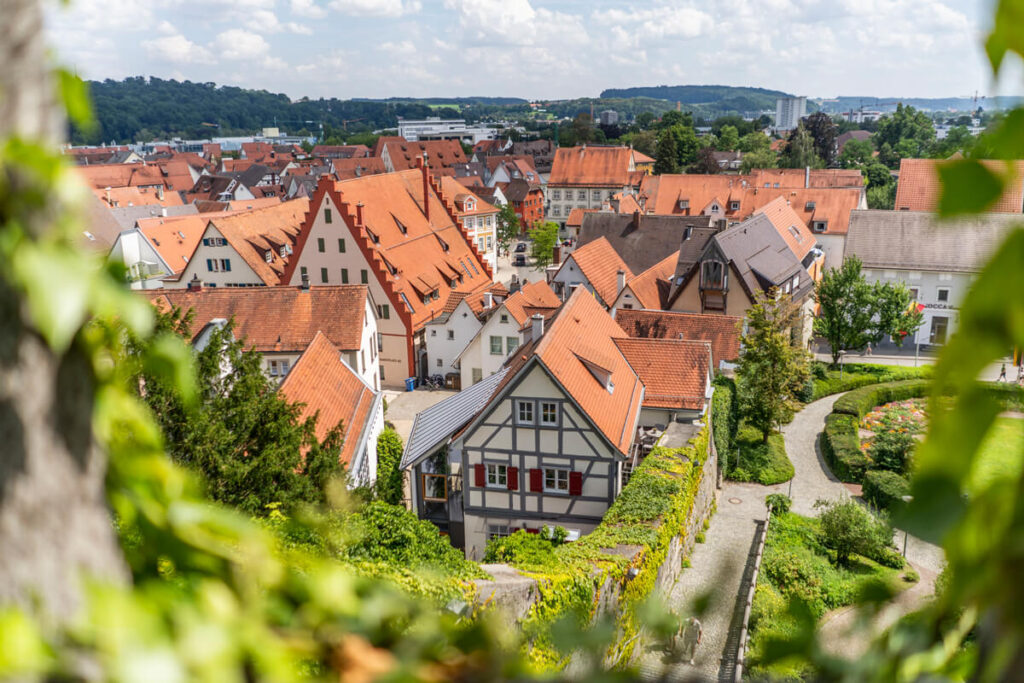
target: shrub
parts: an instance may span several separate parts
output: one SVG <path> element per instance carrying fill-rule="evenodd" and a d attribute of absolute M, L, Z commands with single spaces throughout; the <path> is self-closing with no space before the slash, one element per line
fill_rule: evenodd
<path fill-rule="evenodd" d="M 844 365 L 841 379 L 839 370 L 826 370 L 825 376 L 821 376 L 821 371 L 813 369 L 815 379 L 813 399 L 818 399 L 831 394 L 849 391 L 862 387 L 876 384 L 903 380 L 927 378 L 931 377 L 933 371 L 932 366 L 908 367 L 850 363 Z"/>
<path fill-rule="evenodd" d="M 714 441 L 716 449 L 720 456 L 728 462 L 733 461 L 731 455 L 734 449 L 734 441 L 738 425 L 738 414 L 735 384 L 731 378 L 720 376 L 714 379 L 714 390 L 712 400 L 712 420 Z"/>
<path fill-rule="evenodd" d="M 494 538 L 488 541 L 483 559 L 484 563 L 508 563 L 524 569 L 542 569 L 556 565 L 556 558 L 554 553 L 555 543 L 541 534 L 532 534 L 523 530 L 519 530 L 506 537 Z"/>
<path fill-rule="evenodd" d="M 906 478 L 894 472 L 885 470 L 873 470 L 866 473 L 864 478 L 863 493 L 864 499 L 879 509 L 893 510 L 903 504 L 902 497 L 909 493 L 910 485 Z"/>
<path fill-rule="evenodd" d="M 827 364 L 817 361 L 813 361 L 810 367 L 812 378 L 819 380 L 826 380 L 828 376 L 827 373 Z"/>
<path fill-rule="evenodd" d="M 752 481 L 766 485 L 778 484 L 788 480 L 794 475 L 794 468 L 786 453 L 784 437 L 779 433 L 770 434 L 767 444 L 763 442 L 760 431 L 752 427 L 743 426 L 735 438 L 738 448 L 738 461 L 735 468 L 729 475 L 731 479 L 739 481 Z"/>
<path fill-rule="evenodd" d="M 890 418 L 883 418 L 881 429 L 877 431 L 869 449 L 869 453 L 873 462 L 878 468 L 898 473 L 906 473 L 910 468 L 910 460 L 916 441 L 910 431 L 897 427 Z"/>
<path fill-rule="evenodd" d="M 876 517 L 866 508 L 854 501 L 832 501 L 818 500 L 815 504 L 815 508 L 822 508 L 819 518 L 821 527 L 823 544 L 835 550 L 837 564 L 849 565 L 850 556 L 854 553 L 873 558 L 882 556 L 882 549 L 890 545 L 892 536 L 891 529 L 886 522 Z"/>
<path fill-rule="evenodd" d="M 377 480 L 375 486 L 376 493 L 379 499 L 385 502 L 397 505 L 401 504 L 403 499 L 402 480 L 402 474 L 399 468 L 403 449 L 403 444 L 400 436 L 394 429 L 386 428 L 381 432 L 377 442 Z"/>
<path fill-rule="evenodd" d="M 808 379 L 797 393 L 796 398 L 803 403 L 808 403 L 812 401 L 815 395 L 815 381 L 813 377 L 809 377 Z"/>
<path fill-rule="evenodd" d="M 851 391 L 837 400 L 833 407 L 833 412 L 855 415 L 859 419 L 876 406 L 895 401 L 924 396 L 928 391 L 930 382 L 926 380 L 907 380 L 866 387 Z"/>
<path fill-rule="evenodd" d="M 787 514 L 790 510 L 792 501 L 789 496 L 779 493 L 775 493 L 767 495 L 764 503 L 772 508 L 772 516 Z"/>
<path fill-rule="evenodd" d="M 869 557 L 883 566 L 896 569 L 902 569 L 905 563 L 901 554 L 892 548 L 882 547 L 876 554 Z"/>

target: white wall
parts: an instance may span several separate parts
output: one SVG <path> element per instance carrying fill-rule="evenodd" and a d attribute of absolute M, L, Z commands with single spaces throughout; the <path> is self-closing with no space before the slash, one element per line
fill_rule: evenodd
<path fill-rule="evenodd" d="M 947 318 L 946 341 L 958 327 L 960 303 L 975 279 L 975 275 L 964 273 L 941 273 L 934 271 L 906 270 L 892 270 L 869 268 L 864 268 L 862 272 L 868 282 L 904 282 L 907 286 L 918 290 L 917 302 L 924 305 L 923 322 L 913 339 L 906 340 L 904 344 L 938 344 L 943 343 L 932 338 L 932 329 L 935 324 L 934 318 Z M 939 288 L 948 289 L 948 297 L 946 301 L 939 301 Z"/>
<path fill-rule="evenodd" d="M 459 361 L 460 367 L 461 385 L 464 390 L 473 384 L 473 368 L 480 369 L 480 379 L 488 377 L 500 370 L 508 356 L 508 339 L 515 338 L 518 342 L 516 349 L 523 344 L 523 336 L 519 330 L 519 324 L 502 304 L 495 313 L 487 319 L 476 335 L 466 346 Z M 502 337 L 502 351 L 500 355 L 490 354 L 490 340 L 492 336 Z"/>
<path fill-rule="evenodd" d="M 457 371 L 455 361 L 480 329 L 481 324 L 467 303 L 463 299 L 444 323 L 432 322 L 425 325 L 425 335 L 429 367 L 428 374 L 445 374 Z"/>
<path fill-rule="evenodd" d="M 205 246 L 201 239 L 191 259 L 177 280 L 164 282 L 164 287 L 168 289 L 184 289 L 196 274 L 204 285 L 217 287 L 246 285 L 255 286 L 264 286 L 263 280 L 248 265 L 231 245 L 226 243 L 222 246 Z M 208 266 L 207 259 L 215 259 L 219 265 L 222 258 L 230 261 L 230 271 L 211 271 Z M 209 222 L 201 238 L 223 238 L 222 234 Z"/>

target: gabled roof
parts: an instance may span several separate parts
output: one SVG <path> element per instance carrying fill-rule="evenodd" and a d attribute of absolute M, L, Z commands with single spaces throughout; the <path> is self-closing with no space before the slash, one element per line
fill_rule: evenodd
<path fill-rule="evenodd" d="M 540 280 L 533 283 L 525 283 L 520 290 L 511 295 L 504 301 L 504 306 L 520 326 L 527 323 L 531 315 L 539 309 L 556 309 L 561 305 L 561 301 L 545 280 Z"/>
<path fill-rule="evenodd" d="M 317 414 L 316 438 L 321 441 L 339 422 L 343 424 L 344 442 L 339 457 L 341 463 L 347 466 L 352 464 L 353 458 L 362 446 L 369 427 L 368 423 L 373 417 L 373 411 L 379 395 L 343 360 L 339 351 L 322 332 L 318 331 L 309 345 L 291 369 L 279 388 L 280 393 L 291 402 L 304 404 L 299 417 L 304 420 Z"/>
<path fill-rule="evenodd" d="M 521 178 L 517 178 L 507 183 L 503 191 L 507 200 L 521 202 L 527 199 L 530 193 L 538 192 L 542 192 L 541 184 L 535 183 L 531 183 Z"/>
<path fill-rule="evenodd" d="M 802 168 L 797 169 L 755 169 L 750 173 L 751 183 L 762 189 L 768 182 L 774 189 L 776 182 L 781 189 L 804 189 L 847 188 L 862 189 L 866 183 L 862 173 L 859 169 L 812 169 L 808 171 Z"/>
<path fill-rule="evenodd" d="M 423 458 L 467 424 L 489 401 L 508 373 L 508 368 L 503 368 L 494 374 L 448 398 L 418 413 L 415 417 L 409 438 L 406 443 L 400 466 L 403 470 L 416 465 Z"/>
<path fill-rule="evenodd" d="M 105 188 L 93 188 L 93 192 L 103 203 L 111 208 L 121 208 L 135 206 L 149 206 L 166 207 L 179 206 L 183 204 L 181 197 L 177 192 L 171 191 L 160 192 L 148 187 L 111 187 L 109 190 Z"/>
<path fill-rule="evenodd" d="M 189 215 L 194 215 L 202 211 L 194 204 L 184 204 L 175 206 L 163 207 L 154 205 L 132 206 L 124 206 L 106 209 L 106 204 L 97 199 L 97 205 L 104 208 L 109 215 L 116 221 L 122 230 L 129 230 L 133 228 L 138 220 L 148 218 L 160 218 L 166 211 L 167 217 L 173 217 Z"/>
<path fill-rule="evenodd" d="M 84 197 L 82 208 L 83 214 L 82 233 L 79 242 L 88 248 L 106 252 L 113 246 L 117 239 L 122 227 L 104 203 L 96 197 Z"/>
<path fill-rule="evenodd" d="M 88 186 L 97 189 L 124 187 L 164 185 L 164 177 L 159 167 L 145 164 L 133 163 L 135 164 L 109 164 L 81 166 L 76 166 L 74 170 L 84 181 Z"/>
<path fill-rule="evenodd" d="M 294 247 L 308 211 L 309 201 L 304 197 L 266 207 L 229 215 L 219 214 L 209 220 L 212 226 L 218 230 L 246 263 L 267 286 L 280 285 L 282 275 L 291 256 L 287 252 L 281 255 L 281 247 Z"/>
<path fill-rule="evenodd" d="M 715 231 L 711 226 L 712 219 L 708 216 L 650 216 L 637 212 L 629 214 L 602 212 L 584 213 L 578 243 L 580 247 L 600 238 L 605 238 L 634 273 L 639 273 L 659 262 L 665 254 L 679 250 L 681 246 L 691 254 L 694 261 Z M 688 227 L 690 239 L 685 239 Z"/>
<path fill-rule="evenodd" d="M 345 181 L 334 181 L 322 178 L 310 206 L 318 211 L 325 197 L 330 197 L 348 230 L 386 291 L 393 291 L 396 300 L 404 296 L 410 307 L 410 325 L 414 330 L 441 313 L 451 291 L 482 292 L 492 286 L 490 268 L 453 218 L 455 211 L 453 198 L 439 194 L 440 185 L 431 177 L 428 193 L 429 220 L 424 212 L 424 175 L 420 169 L 367 176 Z M 299 261 L 306 240 L 303 236 L 297 243 L 290 267 L 282 281 L 291 281 L 291 272 Z M 317 212 L 310 210 L 303 230 L 305 236 Z M 360 202 L 363 225 L 356 225 L 356 208 Z M 406 306 L 395 302 L 396 308 Z"/>
<path fill-rule="evenodd" d="M 139 219 L 136 224 L 148 242 L 172 270 L 172 274 L 177 274 L 183 271 L 198 246 L 212 215 L 223 216 L 223 212 L 215 214 L 196 214 L 173 217 L 155 217 Z"/>
<path fill-rule="evenodd" d="M 641 338 L 675 339 L 705 341 L 711 344 L 713 361 L 716 365 L 724 361 L 731 362 L 738 359 L 740 351 L 740 326 L 743 318 L 725 315 L 685 313 L 649 310 L 632 310 L 616 309 L 615 320 L 630 337 Z"/>
<path fill-rule="evenodd" d="M 323 332 L 334 345 L 345 351 L 360 349 L 368 294 L 367 285 L 338 285 L 334 286 L 313 286 L 304 291 L 301 287 L 207 288 L 197 292 L 185 289 L 171 290 L 152 290 L 147 293 L 152 303 L 162 310 L 178 307 L 184 311 L 195 310 L 192 326 L 193 338 L 197 337 L 206 325 L 216 319 L 235 319 L 235 336 L 260 352 L 300 352 L 306 349 L 318 332 Z"/>
<path fill-rule="evenodd" d="M 627 286 L 632 292 L 640 307 L 646 309 L 662 309 L 666 303 L 671 286 L 671 281 L 681 254 L 677 250 L 627 282 Z"/>
<path fill-rule="evenodd" d="M 938 166 L 944 161 L 935 159 L 915 159 L 905 158 L 901 160 L 894 208 L 898 210 L 921 211 L 927 212 L 936 210 L 941 189 L 938 173 Z M 1024 213 L 1024 161 L 1010 162 L 1013 172 L 1013 179 L 1003 194 L 988 211 L 995 213 Z M 1007 171 L 1007 162 L 1002 161 L 986 160 L 983 164 L 997 174 L 1005 175 Z"/>
<path fill-rule="evenodd" d="M 312 156 L 327 159 L 344 159 L 366 157 L 370 157 L 370 149 L 364 145 L 359 144 L 355 145 L 315 145 L 312 150 Z"/>
<path fill-rule="evenodd" d="M 705 341 L 688 341 L 672 339 L 626 338 L 615 340 L 616 345 L 645 385 L 644 406 L 654 408 L 699 410 L 705 406 L 708 380 L 711 369 L 711 344 Z"/>
<path fill-rule="evenodd" d="M 629 267 L 618 254 L 607 239 L 602 236 L 597 239 L 578 248 L 567 257 L 566 261 L 571 257 L 592 287 L 594 291 L 608 307 L 615 301 L 618 294 L 618 271 L 622 270 L 625 274 L 626 282 L 635 276 Z"/>
<path fill-rule="evenodd" d="M 439 178 L 442 193 L 453 202 L 457 217 L 484 215 L 497 213 L 498 209 L 452 177 L 444 176 Z M 466 198 L 472 198 L 475 205 L 473 209 L 469 210 L 466 203 Z"/>
<path fill-rule="evenodd" d="M 815 245 L 817 241 L 800 218 L 793 210 L 789 203 L 780 196 L 754 212 L 756 214 L 762 214 L 768 218 L 798 259 L 802 259 Z"/>
<path fill-rule="evenodd" d="M 422 157 L 425 151 L 428 156 L 428 164 L 431 170 L 436 173 L 441 169 L 456 164 L 464 164 L 468 161 L 459 140 L 441 140 L 410 142 L 398 137 L 389 137 L 379 139 L 374 156 L 382 157 L 386 147 L 388 156 L 395 171 L 409 170 L 417 167 L 417 159 Z"/>
<path fill-rule="evenodd" d="M 572 208 L 566 220 L 566 227 L 579 227 L 583 224 L 584 216 L 588 213 L 595 213 L 599 211 L 596 209 L 592 209 Z"/>
<path fill-rule="evenodd" d="M 711 241 L 737 272 L 748 295 L 752 297 L 756 291 L 767 291 L 773 286 L 780 286 L 795 276 L 799 276 L 798 291 L 793 294 L 794 299 L 800 298 L 813 284 L 809 274 L 782 233 L 764 213 L 758 213 L 751 218 L 714 236 Z"/>
<path fill-rule="evenodd" d="M 337 180 L 346 180 L 363 176 L 387 172 L 382 159 L 371 157 L 355 157 L 353 158 L 335 158 L 330 161 L 332 170 Z"/>
<path fill-rule="evenodd" d="M 970 273 L 979 272 L 1005 238 L 1020 222 L 1020 216 L 1008 213 L 992 213 L 941 221 L 932 213 L 906 211 L 863 210 L 853 212 L 845 249 L 845 255 L 859 257 L 866 268 L 905 269 Z"/>
<path fill-rule="evenodd" d="M 632 159 L 632 150 L 628 147 L 605 147 L 584 145 L 570 148 L 560 148 L 556 150 L 548 185 L 580 185 L 605 187 L 610 186 L 624 187 L 633 184 L 635 179 L 632 173 L 635 169 Z"/>

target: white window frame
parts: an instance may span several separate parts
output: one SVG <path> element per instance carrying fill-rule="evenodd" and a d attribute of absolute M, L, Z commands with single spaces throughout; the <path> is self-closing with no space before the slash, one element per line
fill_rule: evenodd
<path fill-rule="evenodd" d="M 509 525 L 503 525 L 487 524 L 487 534 L 488 540 L 496 538 L 502 538 L 507 537 L 512 534 Z"/>
<path fill-rule="evenodd" d="M 493 488 L 508 489 L 508 466 L 503 464 L 485 463 L 486 477 L 486 488 Z"/>
<path fill-rule="evenodd" d="M 515 420 L 516 424 L 529 425 L 534 425 L 536 420 L 534 401 L 530 400 L 516 400 L 516 407 Z M 524 408 L 528 409 L 528 417 L 524 417 Z"/>
<path fill-rule="evenodd" d="M 503 339 L 501 336 L 489 335 L 489 354 L 496 356 L 503 356 Z M 497 340 L 497 345 L 495 345 L 495 340 Z"/>
<path fill-rule="evenodd" d="M 948 287 L 936 287 L 936 301 L 944 303 L 950 303 L 950 293 L 951 289 Z M 945 298 L 941 297 L 944 292 L 945 294 Z"/>
<path fill-rule="evenodd" d="M 569 478 L 570 470 L 561 468 L 543 468 L 543 491 L 546 493 L 569 494 Z"/>
<path fill-rule="evenodd" d="M 559 406 L 557 401 L 540 401 L 540 422 L 541 426 L 546 426 L 550 427 L 559 425 Z M 554 407 L 553 419 L 549 420 L 547 419 L 545 414 L 548 407 Z"/>

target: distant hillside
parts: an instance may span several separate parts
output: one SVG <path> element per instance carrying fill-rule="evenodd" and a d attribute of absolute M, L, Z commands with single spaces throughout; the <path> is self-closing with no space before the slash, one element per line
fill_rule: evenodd
<path fill-rule="evenodd" d="M 895 110 L 897 101 L 920 110 L 932 111 L 956 111 L 967 112 L 974 111 L 980 106 L 986 110 L 1009 109 L 1024 103 L 1024 97 L 1005 97 L 981 98 L 977 101 L 969 97 L 927 98 L 871 97 L 841 96 L 834 99 L 821 100 L 821 108 L 828 113 L 840 113 L 858 109 L 863 106 L 867 109 L 876 109 L 883 112 Z"/>
<path fill-rule="evenodd" d="M 601 98 L 625 98 L 642 97 L 667 100 L 671 102 L 679 102 L 683 105 L 696 105 L 694 104 L 737 106 L 748 108 L 767 109 L 774 108 L 776 98 L 790 95 L 780 91 L 751 87 L 739 87 L 716 85 L 691 85 L 669 86 L 661 86 L 608 89 L 601 92 Z"/>
<path fill-rule="evenodd" d="M 462 107 L 476 105 L 496 106 L 527 105 L 529 100 L 513 97 L 455 97 L 445 98 L 441 97 L 421 98 L 415 98 L 393 97 L 381 99 L 363 98 L 354 98 L 354 101 L 398 103 L 412 103 L 432 105 L 446 105 Z"/>

